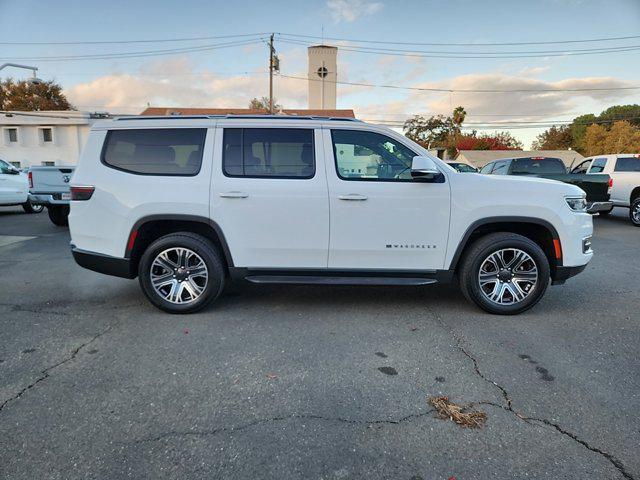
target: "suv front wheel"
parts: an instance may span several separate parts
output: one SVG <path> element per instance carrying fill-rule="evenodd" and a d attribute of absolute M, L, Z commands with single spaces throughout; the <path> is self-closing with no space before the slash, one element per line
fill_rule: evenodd
<path fill-rule="evenodd" d="M 640 227 L 640 197 L 636 197 L 631 203 L 629 216 L 631 221 L 635 226 Z"/>
<path fill-rule="evenodd" d="M 205 237 L 188 232 L 179 232 L 164 236 L 155 241 L 147 248 L 139 262 L 139 282 L 144 293 L 155 306 L 170 313 L 190 313 L 200 310 L 218 297 L 224 288 L 225 278 L 225 270 L 217 248 Z"/>
<path fill-rule="evenodd" d="M 501 232 L 487 235 L 474 242 L 465 254 L 459 274 L 460 286 L 465 297 L 475 303 L 487 312 L 506 315 L 520 313 L 532 307 L 542 298 L 549 284 L 550 270 L 548 259 L 540 247 L 529 238 L 513 233 Z"/>

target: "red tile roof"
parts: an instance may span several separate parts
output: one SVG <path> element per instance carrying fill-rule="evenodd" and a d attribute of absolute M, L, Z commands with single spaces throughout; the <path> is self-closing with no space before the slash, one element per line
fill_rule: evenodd
<path fill-rule="evenodd" d="M 178 107 L 174 108 L 164 107 L 148 107 L 139 115 L 159 116 L 180 114 L 181 115 L 224 115 L 228 114 L 245 115 L 261 115 L 266 114 L 265 110 L 242 108 L 182 108 Z M 353 109 L 336 109 L 332 110 L 314 109 L 285 109 L 280 112 L 284 115 L 313 116 L 356 118 Z"/>

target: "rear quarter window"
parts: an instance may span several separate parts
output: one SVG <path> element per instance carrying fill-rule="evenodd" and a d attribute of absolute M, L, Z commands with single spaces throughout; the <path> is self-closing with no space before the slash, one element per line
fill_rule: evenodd
<path fill-rule="evenodd" d="M 127 172 L 144 175 L 175 176 L 194 176 L 200 171 L 207 128 L 180 128 L 178 129 L 139 129 L 111 130 L 107 134 L 102 154 L 102 162 L 110 167 Z"/>
<path fill-rule="evenodd" d="M 640 172 L 640 156 L 638 157 L 619 157 L 616 161 L 614 172 Z"/>

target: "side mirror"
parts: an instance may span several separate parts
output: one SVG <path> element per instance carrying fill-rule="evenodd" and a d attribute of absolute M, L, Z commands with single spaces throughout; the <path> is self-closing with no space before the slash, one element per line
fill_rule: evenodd
<path fill-rule="evenodd" d="M 411 174 L 414 179 L 422 179 L 429 180 L 433 179 L 438 176 L 440 172 L 437 167 L 435 162 L 428 156 L 415 156 L 412 161 Z"/>

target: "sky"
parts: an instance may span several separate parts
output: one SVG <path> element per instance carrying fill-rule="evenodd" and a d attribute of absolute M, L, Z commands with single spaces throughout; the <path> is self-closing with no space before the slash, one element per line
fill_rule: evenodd
<path fill-rule="evenodd" d="M 172 107 L 247 107 L 251 98 L 268 95 L 268 35 L 275 32 L 275 47 L 280 59 L 281 75 L 274 79 L 275 97 L 284 108 L 307 108 L 307 81 L 296 77 L 307 77 L 307 45 L 323 43 L 338 46 L 338 82 L 392 86 L 386 87 L 338 84 L 338 108 L 353 108 L 359 118 L 396 126 L 412 115 L 448 114 L 459 104 L 467 110 L 466 127 L 488 132 L 507 129 L 528 147 L 547 124 L 568 120 L 585 113 L 598 113 L 610 105 L 640 103 L 640 85 L 640 0 L 421 0 L 238 0 L 234 1 L 164 0 L 54 1 L 0 0 L 0 63 L 13 62 L 37 66 L 39 78 L 59 82 L 71 102 L 80 110 L 138 113 L 148 105 Z M 0 78 L 28 76 L 28 71 L 7 68 L 0 73 Z M 635 36 L 620 40 L 565 43 L 538 43 Z M 626 50 L 594 54 L 590 49 L 630 47 Z M 518 90 L 529 92 L 465 92 L 460 90 Z M 445 92 L 430 92 L 414 88 L 436 88 Z M 558 91 L 595 88 L 615 90 Z"/>

